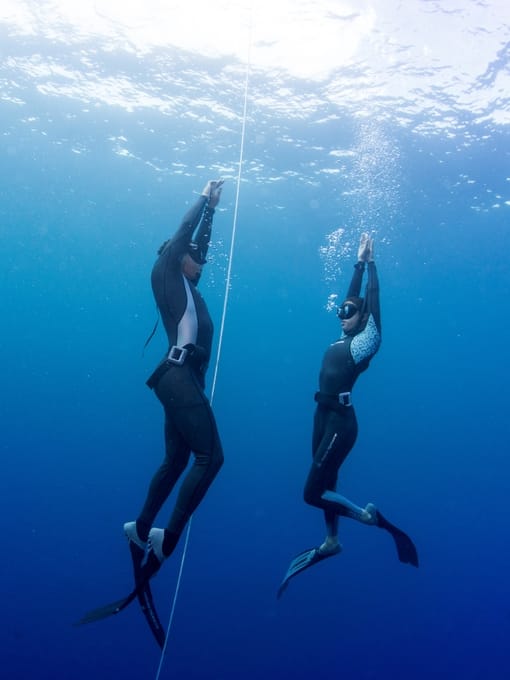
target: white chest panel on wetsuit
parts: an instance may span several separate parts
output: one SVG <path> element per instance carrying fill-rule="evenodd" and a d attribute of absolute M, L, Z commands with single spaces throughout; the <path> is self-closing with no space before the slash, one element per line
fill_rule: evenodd
<path fill-rule="evenodd" d="M 195 303 L 188 280 L 183 274 L 184 287 L 186 294 L 186 306 L 183 314 L 177 326 L 177 337 L 176 344 L 178 347 L 182 347 L 190 343 L 197 344 L 198 326 L 198 321 Z"/>

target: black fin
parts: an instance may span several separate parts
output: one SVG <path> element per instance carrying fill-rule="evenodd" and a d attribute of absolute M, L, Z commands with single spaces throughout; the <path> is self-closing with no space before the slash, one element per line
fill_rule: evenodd
<path fill-rule="evenodd" d="M 166 633 L 161 623 L 155 606 L 153 600 L 151 589 L 149 583 L 147 583 L 143 590 L 138 595 L 138 599 L 143 613 L 150 629 L 159 647 L 163 650 L 166 638 Z"/>
<path fill-rule="evenodd" d="M 384 518 L 384 516 L 377 510 L 377 526 L 384 529 L 390 533 L 394 540 L 396 547 L 399 561 L 417 567 L 419 566 L 419 560 L 417 550 L 412 540 L 407 534 Z"/>
<path fill-rule="evenodd" d="M 321 554 L 318 548 L 311 548 L 300 553 L 292 560 L 283 580 L 278 589 L 277 594 L 277 598 L 279 599 L 285 590 L 291 578 L 292 578 L 306 569 L 323 560 L 338 553 L 325 554 Z"/>
<path fill-rule="evenodd" d="M 154 605 L 149 583 L 150 578 L 156 573 L 159 568 L 160 564 L 155 557 L 142 566 L 142 560 L 145 552 L 131 541 L 129 542 L 135 576 L 135 589 L 128 595 L 121 599 L 102 606 L 88 612 L 74 625 L 78 626 L 98 621 L 119 613 L 138 597 L 144 614 L 148 622 L 152 632 L 159 646 L 164 644 L 165 635 Z"/>
<path fill-rule="evenodd" d="M 118 613 L 124 609 L 134 600 L 137 595 L 136 589 L 126 597 L 98 608 L 90 611 L 81 618 L 75 625 L 77 626 L 101 620 Z"/>
<path fill-rule="evenodd" d="M 145 554 L 144 550 L 138 546 L 133 541 L 129 541 L 130 552 L 132 557 L 134 577 L 137 588 L 137 597 L 143 614 L 156 641 L 160 648 L 164 646 L 166 635 L 160 620 L 154 603 L 149 581 L 150 577 L 150 565 L 154 561 L 154 556 L 150 552 L 149 557 L 153 557 L 152 561 L 142 567 Z M 158 568 L 160 563 L 156 560 Z"/>

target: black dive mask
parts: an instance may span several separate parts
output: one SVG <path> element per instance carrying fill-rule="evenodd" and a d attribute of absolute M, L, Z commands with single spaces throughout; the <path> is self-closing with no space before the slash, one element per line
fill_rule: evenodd
<path fill-rule="evenodd" d="M 359 310 L 357 306 L 351 302 L 344 302 L 341 306 L 337 308 L 337 313 L 338 317 L 342 320 L 347 320 L 352 318 Z"/>

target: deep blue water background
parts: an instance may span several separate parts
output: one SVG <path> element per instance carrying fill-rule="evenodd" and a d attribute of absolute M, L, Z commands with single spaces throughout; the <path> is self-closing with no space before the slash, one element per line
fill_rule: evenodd
<path fill-rule="evenodd" d="M 367 129 L 346 115 L 314 129 L 309 121 L 259 120 L 252 102 L 248 120 L 232 282 L 214 405 L 225 451 L 225 466 L 196 514 L 162 678 L 342 678 L 509 678 L 508 417 L 508 298 L 509 141 L 507 129 L 467 123 L 475 140 L 467 146 L 443 135 L 420 136 L 391 123 L 372 122 L 389 149 L 399 149 L 385 195 L 343 194 L 353 175 L 309 182 L 303 169 L 314 159 L 300 144 L 280 143 L 282 125 L 293 138 L 347 147 Z M 142 358 L 142 346 L 156 318 L 149 280 L 156 249 L 177 224 L 195 194 L 220 166 L 231 168 L 215 223 L 212 258 L 201 284 L 219 330 L 228 247 L 233 221 L 240 124 L 223 131 L 201 122 L 173 120 L 157 112 L 84 107 L 71 100 L 26 92 L 23 110 L 8 101 L 1 105 L 2 200 L 0 204 L 3 362 L 1 514 L 4 519 L 0 585 L 3 605 L 2 666 L 6 678 L 154 678 L 160 656 L 136 605 L 111 620 L 81 628 L 71 625 L 88 609 L 125 594 L 131 587 L 131 572 L 121 524 L 136 516 L 151 476 L 162 456 L 162 412 L 144 382 L 166 346 L 161 329 Z M 399 563 L 388 535 L 346 521 L 340 526 L 344 553 L 295 579 L 280 602 L 274 595 L 292 555 L 323 540 L 322 514 L 302 503 L 302 489 L 309 465 L 313 399 L 322 352 L 338 335 L 338 321 L 326 308 L 327 296 L 348 286 L 354 249 L 339 257 L 336 281 L 327 280 L 320 248 L 339 225 L 346 229 L 344 239 L 355 243 L 362 228 L 374 230 L 382 294 L 383 344 L 369 371 L 357 383 L 355 400 L 360 426 L 358 442 L 341 472 L 340 490 L 361 505 L 370 500 L 414 538 L 422 560 L 418 571 Z M 154 589 L 163 620 L 168 620 L 182 546 L 156 579 Z M 134 155 L 114 154 L 111 136 L 125 135 Z M 274 181 L 252 174 L 260 159 L 273 168 Z M 165 172 L 144 161 L 157 156 L 167 163 Z M 26 122 L 31 114 L 45 121 L 44 127 Z M 186 165 L 183 173 L 170 168 L 173 159 Z"/>

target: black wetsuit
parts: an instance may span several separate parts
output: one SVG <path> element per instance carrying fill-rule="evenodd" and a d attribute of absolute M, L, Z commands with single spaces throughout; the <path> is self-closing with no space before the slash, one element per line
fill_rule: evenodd
<path fill-rule="evenodd" d="M 162 404 L 165 412 L 165 460 L 152 479 L 147 498 L 137 521 L 137 527 L 144 539 L 160 509 L 188 464 L 191 452 L 194 452 L 194 461 L 183 481 L 165 533 L 165 554 L 169 553 L 175 546 L 187 522 L 201 501 L 223 463 L 223 452 L 211 406 L 204 392 L 205 376 L 210 357 L 213 334 L 213 326 L 205 301 L 194 284 L 184 276 L 181 270 L 181 257 L 188 252 L 195 228 L 200 223 L 194 243 L 203 263 L 210 239 L 213 214 L 205 197 L 200 197 L 186 215 L 176 234 L 163 245 L 152 271 L 152 288 L 169 341 L 169 352 L 148 382 Z M 181 365 L 167 361 L 172 347 L 186 348 L 186 359 Z"/>
<path fill-rule="evenodd" d="M 324 355 L 319 378 L 319 391 L 315 397 L 318 404 L 315 412 L 312 445 L 313 463 L 306 482 L 304 493 L 305 502 L 325 510 L 326 525 L 330 526 L 336 521 L 338 516 L 349 514 L 345 507 L 333 501 L 323 499 L 322 494 L 327 490 L 335 491 L 339 469 L 356 441 L 358 429 L 355 412 L 350 399 L 350 394 L 357 378 L 368 366 L 371 359 L 378 350 L 381 339 L 381 331 L 378 278 L 375 263 L 368 262 L 368 281 L 361 316 L 361 329 L 350 335 L 343 334 L 339 340 L 329 346 Z M 359 296 L 365 267 L 364 263 L 360 262 L 356 265 L 346 299 Z"/>

